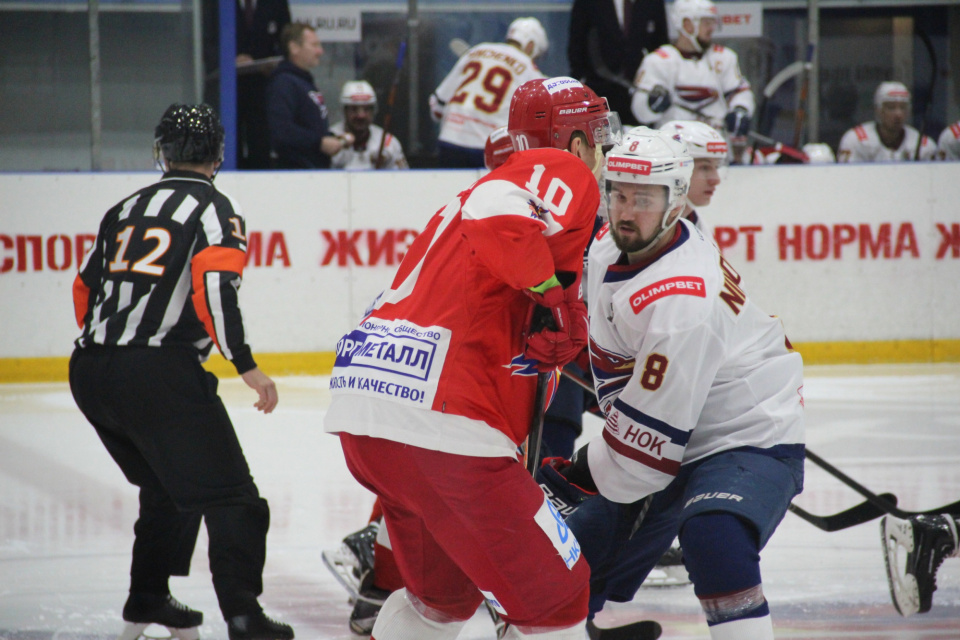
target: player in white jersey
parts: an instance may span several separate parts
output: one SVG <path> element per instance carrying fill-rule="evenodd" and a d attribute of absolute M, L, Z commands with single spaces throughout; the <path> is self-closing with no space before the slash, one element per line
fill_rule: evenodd
<path fill-rule="evenodd" d="M 899 82 L 884 82 L 877 86 L 874 97 L 875 120 L 853 127 L 842 136 L 838 149 L 838 162 L 890 162 L 919 160 L 923 161 L 936 159 L 937 145 L 926 135 L 921 136 L 919 131 L 906 123 L 910 115 L 911 95 L 905 85 Z"/>
<path fill-rule="evenodd" d="M 372 122 L 376 112 L 377 100 L 373 87 L 364 80 L 346 82 L 341 91 L 340 102 L 343 107 L 344 120 L 332 126 L 331 131 L 338 136 L 348 132 L 353 135 L 354 141 L 353 145 L 345 145 L 331 158 L 331 168 L 352 170 L 365 169 L 404 169 L 409 168 L 400 143 L 394 136 Z"/>
<path fill-rule="evenodd" d="M 515 19 L 507 30 L 506 43 L 481 43 L 468 50 L 430 96 L 431 116 L 441 124 L 438 139 L 439 163 L 442 168 L 461 167 L 484 167 L 483 150 L 488 137 L 497 127 L 506 126 L 512 97 L 518 87 L 527 81 L 543 77 L 534 61 L 548 49 L 548 39 L 540 22 L 532 17 Z"/>
<path fill-rule="evenodd" d="M 715 640 L 756 640 L 773 638 L 772 624 L 760 577 L 759 553 L 783 517 L 792 498 L 802 490 L 804 450 L 802 358 L 790 348 L 779 320 L 761 311 L 745 293 L 741 278 L 712 243 L 681 217 L 694 163 L 682 143 L 667 133 L 636 128 L 607 155 L 605 175 L 610 222 L 598 235 L 589 252 L 590 352 L 598 401 L 606 417 L 603 433 L 579 450 L 572 461 L 547 459 L 537 478 L 563 511 L 576 510 L 566 519 L 591 567 L 591 614 L 598 612 L 606 601 L 627 602 L 678 533 L 687 569 Z"/>
<path fill-rule="evenodd" d="M 938 138 L 938 157 L 943 160 L 960 160 L 960 120 L 945 128 Z"/>
<path fill-rule="evenodd" d="M 632 112 L 641 124 L 656 127 L 671 120 L 700 120 L 717 129 L 724 129 L 733 138 L 743 138 L 747 134 L 755 107 L 755 99 L 749 83 L 741 74 L 737 54 L 724 46 L 712 43 L 712 37 L 717 25 L 717 9 L 710 0 L 674 0 L 670 16 L 679 35 L 673 44 L 662 46 L 645 57 L 634 80 L 635 91 L 632 101 Z"/>
<path fill-rule="evenodd" d="M 722 181 L 728 162 L 728 145 L 722 135 L 708 124 L 696 121 L 681 121 L 670 121 L 662 126 L 661 131 L 680 136 L 694 161 L 694 167 L 687 198 L 682 217 L 691 221 L 708 240 L 713 238 L 713 229 L 693 207 L 707 207 L 711 203 L 713 195 Z"/>

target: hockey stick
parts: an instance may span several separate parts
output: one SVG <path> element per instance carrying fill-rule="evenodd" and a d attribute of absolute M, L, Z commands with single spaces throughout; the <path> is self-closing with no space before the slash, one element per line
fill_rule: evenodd
<path fill-rule="evenodd" d="M 904 519 L 918 515 L 948 514 L 955 515 L 960 515 L 960 500 L 956 502 L 933 509 L 922 511 L 907 511 L 899 509 L 894 502 L 893 504 L 868 489 L 808 449 L 806 453 L 807 458 L 845 484 L 866 498 L 868 502 L 874 505 L 886 513 Z"/>
<path fill-rule="evenodd" d="M 917 144 L 914 155 L 914 161 L 918 161 L 924 137 L 924 132 L 927 122 L 927 118 L 934 96 L 934 91 L 936 84 L 938 69 L 936 54 L 931 41 L 927 33 L 923 29 L 919 29 L 918 34 L 925 47 L 930 58 L 932 70 L 928 96 L 921 119 Z"/>
<path fill-rule="evenodd" d="M 848 528 L 879 517 L 884 514 L 891 505 L 895 507 L 898 499 L 892 494 L 886 493 L 875 498 L 882 501 L 881 505 L 877 505 L 868 500 L 838 513 L 824 516 L 813 514 L 794 504 L 789 505 L 789 510 L 809 523 L 823 530 L 830 532 Z M 563 368 L 562 375 L 590 393 L 594 393 L 593 386 L 583 378 Z M 807 449 L 807 457 L 816 462 L 821 459 Z M 956 505 L 948 505 L 952 507 Z"/>
<path fill-rule="evenodd" d="M 594 71 L 600 78 L 619 85 L 627 89 L 628 93 L 632 96 L 637 90 L 632 82 L 619 75 L 612 72 L 602 59 L 602 55 L 600 50 L 598 30 L 594 27 L 588 32 L 587 42 L 588 54 Z M 649 54 L 647 50 L 643 48 L 643 56 Z"/>
<path fill-rule="evenodd" d="M 374 169 L 380 169 L 383 158 L 383 153 L 386 139 L 390 130 L 393 109 L 396 99 L 406 48 L 406 41 L 401 41 L 396 64 L 395 72 L 388 97 L 386 110 L 383 122 L 383 133 L 374 165 Z"/>
<path fill-rule="evenodd" d="M 537 383 L 534 401 L 534 410 L 527 438 L 527 444 L 525 452 L 525 467 L 535 477 L 539 464 L 540 450 L 544 417 L 546 406 L 546 397 L 550 379 L 554 372 L 539 372 L 537 379 Z"/>
<path fill-rule="evenodd" d="M 797 148 L 800 146 L 806 114 L 806 102 L 807 102 L 812 64 L 815 48 L 813 43 L 808 43 L 807 48 L 807 65 L 804 66 L 803 76 L 796 115 L 793 142 L 792 147 Z"/>
<path fill-rule="evenodd" d="M 587 632 L 590 640 L 656 640 L 662 635 L 662 628 L 660 624 L 651 620 L 645 620 L 610 628 L 597 627 L 591 619 L 587 623 Z"/>
<path fill-rule="evenodd" d="M 832 532 L 844 529 L 864 523 L 884 515 L 885 511 L 868 501 L 864 501 L 846 510 L 835 514 L 824 516 L 815 515 L 792 503 L 787 507 L 790 511 L 810 524 L 826 532 Z M 897 505 L 897 497 L 889 492 L 877 496 L 892 505 Z"/>

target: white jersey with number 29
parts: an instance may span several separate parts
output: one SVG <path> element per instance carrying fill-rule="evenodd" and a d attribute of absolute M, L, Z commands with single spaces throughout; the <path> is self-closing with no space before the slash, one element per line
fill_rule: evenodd
<path fill-rule="evenodd" d="M 529 56 L 515 46 L 499 43 L 482 43 L 467 51 L 437 88 L 431 98 L 431 108 L 434 118 L 441 121 L 439 140 L 453 145 L 475 149 L 483 149 L 489 134 L 495 129 L 507 125 L 511 100 L 514 93 L 520 85 L 530 80 L 544 77 Z"/>

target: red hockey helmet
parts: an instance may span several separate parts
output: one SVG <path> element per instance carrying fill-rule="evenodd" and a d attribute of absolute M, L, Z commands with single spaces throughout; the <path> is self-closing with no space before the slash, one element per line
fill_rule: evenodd
<path fill-rule="evenodd" d="M 574 131 L 584 132 L 591 146 L 616 144 L 620 140 L 621 126 L 618 114 L 609 110 L 607 99 L 597 96 L 593 90 L 571 77 L 556 77 L 547 79 L 535 79 L 522 84 L 515 92 L 511 103 L 508 124 L 508 130 L 515 150 L 550 147 L 566 150 Z"/>
<path fill-rule="evenodd" d="M 508 158 L 514 151 L 513 144 L 506 127 L 499 127 L 490 134 L 485 144 L 484 153 L 484 162 L 487 169 L 492 171 L 505 163 Z"/>

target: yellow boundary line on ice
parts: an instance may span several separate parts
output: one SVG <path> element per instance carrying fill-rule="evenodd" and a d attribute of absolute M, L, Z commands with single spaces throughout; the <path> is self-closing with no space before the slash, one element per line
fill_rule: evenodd
<path fill-rule="evenodd" d="M 801 353 L 806 365 L 920 363 L 960 362 L 960 340 L 905 340 L 862 342 L 816 342 L 795 344 L 795 349 Z M 51 382 L 67 381 L 68 374 L 68 357 L 51 357 L 47 358 L 0 358 L 0 383 Z M 272 376 L 295 375 L 327 375 L 332 369 L 335 358 L 334 352 L 313 352 L 309 353 L 273 353 L 255 354 L 256 360 L 263 371 Z M 220 377 L 229 377 L 237 375 L 231 364 L 216 354 L 204 366 Z"/>

